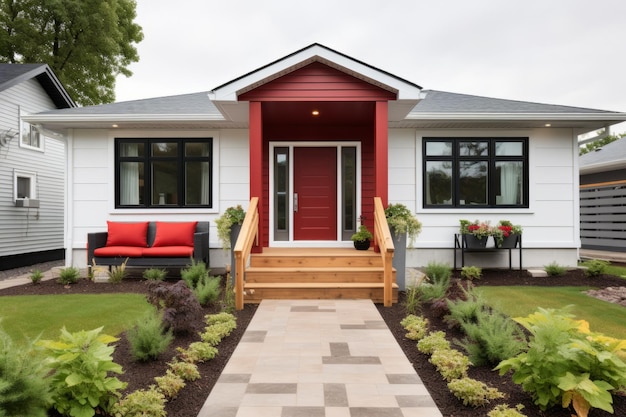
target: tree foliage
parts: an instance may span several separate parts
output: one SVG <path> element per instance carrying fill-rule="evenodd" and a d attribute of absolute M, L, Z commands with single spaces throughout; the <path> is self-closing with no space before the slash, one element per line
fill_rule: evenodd
<path fill-rule="evenodd" d="M 115 98 L 115 79 L 118 74 L 133 75 L 127 66 L 140 60 L 135 45 L 143 39 L 142 28 L 134 22 L 136 15 L 136 0 L 0 0 L 0 63 L 45 63 L 50 66 L 75 102 L 85 106 L 113 102 Z"/>
<path fill-rule="evenodd" d="M 579 147 L 579 155 L 583 155 L 590 152 L 594 151 L 599 148 L 610 143 L 615 141 L 625 136 L 626 136 L 626 133 L 622 133 L 617 135 L 608 135 L 600 139 L 595 140 Z"/>

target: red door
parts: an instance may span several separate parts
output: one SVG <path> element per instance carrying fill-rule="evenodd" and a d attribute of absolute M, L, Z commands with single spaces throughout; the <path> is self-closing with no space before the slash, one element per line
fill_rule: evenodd
<path fill-rule="evenodd" d="M 295 147 L 294 155 L 294 240 L 337 240 L 337 149 L 333 147 L 315 147 L 309 148 Z"/>

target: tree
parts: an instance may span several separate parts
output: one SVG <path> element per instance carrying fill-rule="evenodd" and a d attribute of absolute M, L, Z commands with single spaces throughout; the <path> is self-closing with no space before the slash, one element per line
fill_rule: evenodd
<path fill-rule="evenodd" d="M 82 105 L 91 105 L 113 102 L 115 98 L 114 88 L 116 76 L 120 74 L 127 76 L 133 75 L 128 66 L 139 59 L 135 45 L 143 39 L 142 28 L 133 22 L 136 17 L 136 0 L 0 0 L 0 63 L 47 63 L 55 73 L 75 102 Z"/>
<path fill-rule="evenodd" d="M 580 146 L 579 151 L 579 155 L 583 155 L 587 153 L 595 150 L 601 147 L 617 140 L 625 136 L 626 136 L 626 133 L 622 133 L 617 135 L 608 135 L 600 139 L 595 140 L 586 144 Z"/>

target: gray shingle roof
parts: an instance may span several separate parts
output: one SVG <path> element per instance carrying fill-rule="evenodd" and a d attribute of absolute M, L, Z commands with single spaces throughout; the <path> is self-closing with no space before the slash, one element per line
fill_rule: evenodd
<path fill-rule="evenodd" d="M 160 97 L 122 102 L 52 111 L 40 113 L 41 114 L 86 115 L 156 115 L 160 114 L 175 115 L 195 115 L 222 116 L 210 99 L 207 92 L 194 93 L 172 96 Z"/>
<path fill-rule="evenodd" d="M 16 64 L 0 63 L 0 91 L 3 91 L 29 79 L 36 78 L 58 108 L 64 108 L 75 107 L 75 104 L 56 76 L 47 64 Z"/>
<path fill-rule="evenodd" d="M 624 137 L 615 141 L 605 145 L 598 149 L 580 156 L 579 161 L 580 168 L 584 168 L 589 166 L 601 164 L 608 164 L 612 162 L 624 161 L 625 168 L 626 166 L 626 137 Z"/>
<path fill-rule="evenodd" d="M 615 112 L 584 108 L 519 101 L 462 94 L 433 90 L 424 90 L 425 98 L 414 107 L 411 113 L 504 113 L 519 114 L 532 113 L 573 114 L 582 113 L 586 114 L 593 113 L 605 113 L 609 114 Z"/>

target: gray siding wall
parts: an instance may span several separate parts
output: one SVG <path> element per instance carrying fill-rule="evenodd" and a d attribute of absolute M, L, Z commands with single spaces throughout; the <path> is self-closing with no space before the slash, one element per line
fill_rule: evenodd
<path fill-rule="evenodd" d="M 64 247 L 64 204 L 65 142 L 54 138 L 44 138 L 44 152 L 19 147 L 19 138 L 15 137 L 8 145 L 0 148 L 0 257 L 28 253 L 60 249 Z M 29 80 L 0 92 L 0 133 L 10 129 L 19 130 L 19 114 L 25 115 L 56 108 L 37 80 Z M 16 207 L 14 199 L 14 174 L 17 171 L 36 174 L 36 190 L 40 205 L 40 209 Z"/>

